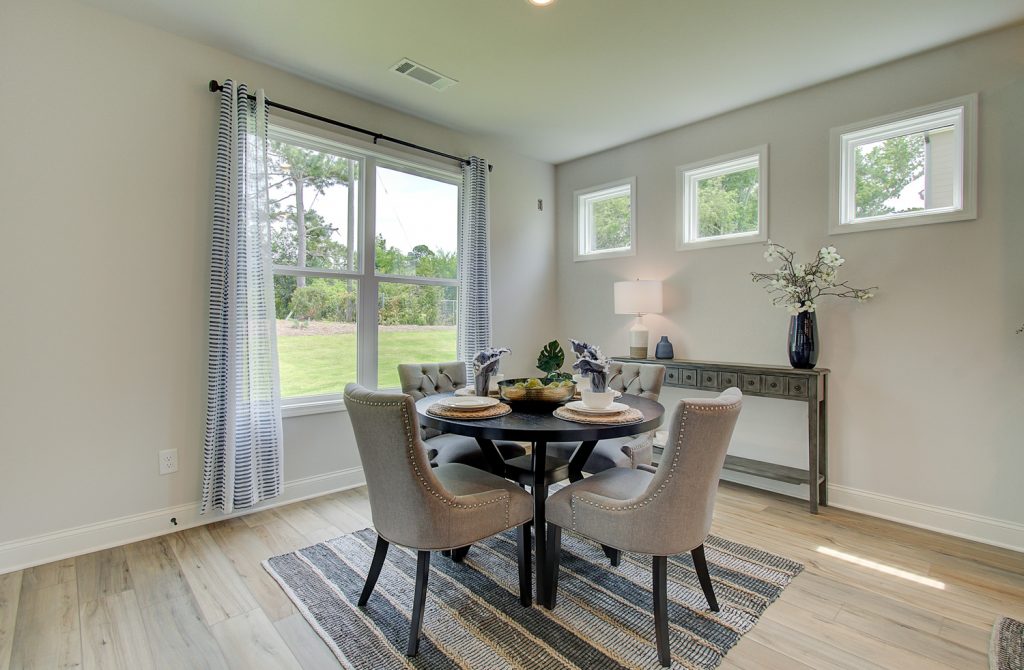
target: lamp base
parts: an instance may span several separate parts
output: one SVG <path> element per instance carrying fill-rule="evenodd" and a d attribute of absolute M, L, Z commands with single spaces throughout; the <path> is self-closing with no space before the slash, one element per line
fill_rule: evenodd
<path fill-rule="evenodd" d="M 649 331 L 643 323 L 641 315 L 638 315 L 637 320 L 630 330 L 630 358 L 647 358 L 648 354 Z"/>

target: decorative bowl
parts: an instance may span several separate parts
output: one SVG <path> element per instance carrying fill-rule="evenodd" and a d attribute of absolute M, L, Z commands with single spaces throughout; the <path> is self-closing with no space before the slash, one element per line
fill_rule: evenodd
<path fill-rule="evenodd" d="M 498 384 L 499 396 L 504 400 L 515 403 L 535 403 L 560 404 L 570 400 L 575 396 L 576 388 L 574 383 L 565 385 L 561 382 L 555 382 L 548 384 L 536 378 L 518 378 L 502 380 Z M 533 386 L 527 386 L 532 382 Z"/>

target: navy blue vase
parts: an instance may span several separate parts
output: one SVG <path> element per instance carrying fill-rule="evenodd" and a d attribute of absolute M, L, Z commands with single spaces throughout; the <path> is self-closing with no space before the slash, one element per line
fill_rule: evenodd
<path fill-rule="evenodd" d="M 809 369 L 814 368 L 817 362 L 819 352 L 818 331 L 814 312 L 802 312 L 791 317 L 788 342 L 789 359 L 792 367 L 800 369 Z"/>
<path fill-rule="evenodd" d="M 674 351 L 672 343 L 663 335 L 657 344 L 655 350 L 655 357 L 658 359 L 672 359 L 674 356 Z"/>

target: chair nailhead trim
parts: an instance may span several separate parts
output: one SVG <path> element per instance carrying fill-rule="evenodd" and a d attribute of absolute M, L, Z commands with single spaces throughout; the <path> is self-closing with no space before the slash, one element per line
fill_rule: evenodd
<path fill-rule="evenodd" d="M 408 407 L 404 399 L 396 402 L 369 402 L 347 397 L 346 401 L 352 401 L 362 405 L 378 407 L 401 407 L 403 421 L 407 444 L 407 454 L 417 477 L 424 489 L 447 506 L 458 509 L 474 509 L 501 502 L 505 502 L 505 529 L 509 529 L 510 507 L 510 496 L 508 492 L 503 492 L 496 498 L 473 504 L 457 503 L 457 497 L 446 493 L 439 492 L 433 488 L 420 469 L 415 456 L 415 441 L 412 431 Z"/>
<path fill-rule="evenodd" d="M 682 409 L 682 417 L 680 421 L 680 428 L 673 453 L 673 459 L 668 471 L 668 475 L 655 492 L 645 499 L 635 504 L 610 506 L 579 498 L 579 502 L 601 509 L 609 511 L 625 511 L 639 509 L 645 507 L 656 499 L 669 484 L 676 471 L 686 426 L 687 419 L 690 408 L 700 412 L 714 413 L 733 409 L 740 403 L 735 403 L 728 405 L 707 405 L 685 401 L 681 401 Z M 574 492 L 570 497 L 570 504 L 573 514 L 573 529 L 576 530 L 576 509 L 574 503 L 578 496 Z"/>

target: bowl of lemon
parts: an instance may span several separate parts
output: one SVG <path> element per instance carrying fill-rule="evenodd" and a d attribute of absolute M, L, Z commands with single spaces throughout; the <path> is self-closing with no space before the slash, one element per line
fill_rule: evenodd
<path fill-rule="evenodd" d="M 564 403 L 572 399 L 576 390 L 575 383 L 570 379 L 517 378 L 503 380 L 498 382 L 499 395 L 502 399 L 513 403 L 548 404 L 559 404 Z"/>

